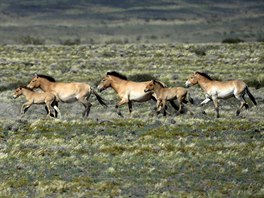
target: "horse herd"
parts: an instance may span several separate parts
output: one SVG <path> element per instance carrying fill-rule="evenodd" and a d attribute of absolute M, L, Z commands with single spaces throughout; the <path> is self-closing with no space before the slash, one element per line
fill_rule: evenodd
<path fill-rule="evenodd" d="M 16 89 L 13 97 L 16 98 L 23 94 L 28 101 L 21 106 L 21 114 L 24 114 L 32 104 L 45 104 L 45 106 L 48 116 L 54 117 L 61 116 L 58 106 L 59 102 L 69 103 L 77 101 L 81 103 L 84 107 L 83 116 L 88 116 L 92 105 L 88 100 L 91 94 L 94 94 L 101 105 L 107 107 L 107 105 L 102 97 L 91 86 L 86 83 L 74 82 L 67 83 L 61 82 L 56 82 L 55 79 L 49 76 L 36 74 L 27 86 L 22 86 Z M 100 82 L 97 88 L 100 92 L 110 87 L 115 91 L 121 100 L 116 105 L 117 113 L 122 116 L 119 107 L 124 104 L 128 104 L 130 114 L 132 111 L 132 102 L 144 102 L 152 99 L 156 101 L 156 110 L 157 114 L 163 112 L 164 117 L 166 115 L 167 103 L 168 101 L 175 109 L 181 113 L 183 108 L 184 103 L 190 102 L 193 103 L 192 99 L 189 95 L 187 89 L 180 87 L 176 87 L 170 88 L 166 87 L 164 83 L 154 80 L 143 82 L 136 82 L 128 80 L 126 76 L 114 71 L 107 73 Z M 240 101 L 240 105 L 235 114 L 239 115 L 242 108 L 244 107 L 248 110 L 248 105 L 244 97 L 246 93 L 254 104 L 257 105 L 255 98 L 250 92 L 247 85 L 242 81 L 238 80 L 224 81 L 219 81 L 211 79 L 206 73 L 196 72 L 189 77 L 185 83 L 187 87 L 199 84 L 202 89 L 205 93 L 206 98 L 200 105 L 213 101 L 216 113 L 216 117 L 219 117 L 219 104 L 218 99 L 224 99 L 234 97 Z M 34 88 L 39 88 L 44 92 L 35 92 Z M 173 101 L 177 99 L 177 104 Z"/>

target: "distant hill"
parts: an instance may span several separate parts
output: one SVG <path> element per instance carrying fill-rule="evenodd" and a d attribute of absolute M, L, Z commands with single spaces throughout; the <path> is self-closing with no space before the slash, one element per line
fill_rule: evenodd
<path fill-rule="evenodd" d="M 22 1 L 18 0 L 1 0 L 0 7 L 0 33 L 1 39 L 0 43 L 44 43 L 48 44 L 53 43 L 69 44 L 80 43 L 118 43 L 137 42 L 142 43 L 195 42 L 220 42 L 224 39 L 229 38 L 238 38 L 242 40 L 249 41 L 264 40 L 264 0 L 238 0 L 234 1 L 222 0 L 180 0 L 176 1 L 170 0 L 89 0 L 41 0 L 37 1 L 33 0 Z"/>

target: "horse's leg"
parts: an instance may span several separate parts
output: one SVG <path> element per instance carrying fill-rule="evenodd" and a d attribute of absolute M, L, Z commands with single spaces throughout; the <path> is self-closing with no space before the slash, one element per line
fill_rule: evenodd
<path fill-rule="evenodd" d="M 200 103 L 200 106 L 204 106 L 202 105 L 209 103 L 211 100 L 211 98 L 206 97 L 205 100 Z M 202 109 L 202 114 L 206 114 L 207 113 L 203 110 Z"/>
<path fill-rule="evenodd" d="M 52 106 L 54 110 L 55 114 L 54 118 L 55 116 L 57 119 L 58 115 L 59 112 L 57 111 L 58 107 L 58 101 L 54 100 L 51 105 L 52 105 Z M 55 108 L 56 105 L 57 108 Z M 59 116 L 61 116 L 60 114 Z"/>
<path fill-rule="evenodd" d="M 54 116 L 51 111 L 52 107 L 52 101 L 45 101 L 46 107 L 47 105 L 48 113 L 49 118 L 50 117 L 54 117 Z"/>
<path fill-rule="evenodd" d="M 238 95 L 234 96 L 240 101 L 240 105 L 239 109 L 237 109 L 236 113 L 237 117 L 240 113 L 242 108 L 245 106 L 246 109 L 248 109 L 248 105 L 245 100 L 244 95 L 240 96 Z"/>
<path fill-rule="evenodd" d="M 117 110 L 117 112 L 119 116 L 123 117 L 123 116 L 119 108 L 120 106 L 124 104 L 129 103 L 129 100 L 126 98 L 122 98 L 120 102 L 118 104 L 117 103 L 115 107 Z M 131 108 L 132 110 L 132 105 Z"/>
<path fill-rule="evenodd" d="M 217 99 L 218 98 L 214 96 L 212 99 L 213 99 L 214 107 L 215 105 L 216 117 L 219 118 L 220 117 L 219 112 L 219 105 Z"/>
<path fill-rule="evenodd" d="M 200 105 L 203 106 L 203 105 L 208 103 L 212 100 L 209 98 L 207 98 L 203 101 L 202 101 Z"/>
<path fill-rule="evenodd" d="M 21 108 L 21 114 L 25 114 L 26 112 L 32 104 L 30 101 L 30 103 L 26 102 L 28 103 L 24 103 Z"/>
<path fill-rule="evenodd" d="M 179 97 L 177 99 L 179 106 L 179 113 L 183 113 L 182 110 L 182 109 L 183 103 L 182 105 L 183 101 L 183 98 Z"/>
<path fill-rule="evenodd" d="M 129 100 L 128 102 L 129 112 L 131 115 L 132 111 L 132 101 Z"/>
<path fill-rule="evenodd" d="M 177 111 L 179 110 L 179 108 L 177 104 L 173 102 L 175 101 L 171 100 L 169 101 L 172 107 Z"/>
<path fill-rule="evenodd" d="M 163 116 L 166 116 L 167 112 L 166 111 L 166 105 L 167 101 L 165 98 L 163 101 L 162 99 L 162 104 Z"/>
<path fill-rule="evenodd" d="M 88 117 L 90 112 L 90 110 L 92 106 L 92 104 L 91 103 L 87 101 L 86 115 L 84 116 Z"/>
<path fill-rule="evenodd" d="M 46 105 L 45 104 L 45 108 L 47 115 L 48 113 L 48 109 Z"/>
<path fill-rule="evenodd" d="M 156 105 L 156 114 L 158 115 L 160 112 L 162 108 L 162 100 L 160 99 L 158 99 Z"/>
<path fill-rule="evenodd" d="M 82 103 L 85 108 L 85 109 L 82 114 L 83 117 L 88 117 L 90 112 L 90 109 L 92 105 L 89 101 L 88 103 L 88 101 L 85 97 L 81 97 L 77 100 L 81 103 Z"/>
<path fill-rule="evenodd" d="M 59 117 L 61 120 L 61 114 L 59 109 L 58 106 L 54 105 L 53 107 L 55 111 L 55 113 L 56 111 L 58 116 L 56 116 L 56 118 Z"/>

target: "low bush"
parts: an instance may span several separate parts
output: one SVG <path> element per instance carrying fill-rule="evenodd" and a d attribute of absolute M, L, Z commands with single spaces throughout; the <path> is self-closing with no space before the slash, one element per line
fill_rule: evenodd
<path fill-rule="evenodd" d="M 133 75 L 132 75 L 128 77 L 129 79 L 130 80 L 138 82 L 141 82 L 153 80 L 155 79 L 155 80 L 157 79 L 153 76 L 149 74 L 135 74 Z"/>
<path fill-rule="evenodd" d="M 222 42 L 223 43 L 233 44 L 245 42 L 245 41 L 239 38 L 225 38 L 227 39 L 223 39 Z"/>
<path fill-rule="evenodd" d="M 45 44 L 45 40 L 41 38 L 28 35 L 24 36 L 23 36 L 17 39 L 17 42 L 24 45 L 43 45 Z"/>
<path fill-rule="evenodd" d="M 78 38 L 74 38 L 76 39 L 69 39 L 61 40 L 59 41 L 61 45 L 77 45 L 81 44 L 81 40 Z"/>

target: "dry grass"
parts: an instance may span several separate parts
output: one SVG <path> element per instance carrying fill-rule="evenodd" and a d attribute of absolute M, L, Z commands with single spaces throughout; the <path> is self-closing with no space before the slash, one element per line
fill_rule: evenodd
<path fill-rule="evenodd" d="M 96 83 L 107 71 L 116 70 L 132 78 L 139 78 L 152 76 L 174 86 L 183 86 L 188 75 L 195 71 L 207 71 L 213 77 L 220 79 L 240 78 L 249 81 L 261 79 L 263 66 L 259 59 L 264 50 L 264 45 L 257 43 L 244 43 L 236 45 L 212 44 L 190 45 L 113 45 L 61 46 L 0 46 L 1 59 L 0 64 L 1 75 L 0 112 L 0 174 L 2 178 L 0 185 L 0 197 L 61 197 L 194 197 L 260 197 L 264 195 L 263 182 L 263 147 L 264 124 L 262 113 L 264 109 L 263 87 L 256 89 L 251 86 L 250 88 L 259 105 L 253 108 L 251 102 L 249 111 L 243 111 L 239 117 L 234 116 L 238 104 L 235 99 L 222 101 L 220 110 L 221 118 L 217 120 L 211 103 L 205 107 L 206 115 L 202 114 L 202 108 L 197 105 L 204 97 L 199 87 L 193 87 L 189 90 L 196 103 L 190 107 L 194 114 L 173 115 L 165 118 L 153 116 L 154 102 L 133 104 L 134 112 L 129 116 L 127 106 L 121 108 L 126 118 L 117 117 L 114 106 L 118 99 L 113 91 L 107 90 L 100 94 L 110 103 L 107 110 L 102 107 L 92 98 L 93 107 L 88 119 L 81 119 L 82 106 L 78 104 L 60 104 L 62 119 L 47 119 L 43 107 L 33 106 L 23 118 L 18 113 L 23 99 L 13 100 L 11 96 L 17 84 L 26 84 L 35 72 L 52 75 L 57 81 L 86 81 L 96 88 Z M 197 55 L 194 49 L 202 49 L 206 51 L 205 55 Z"/>

